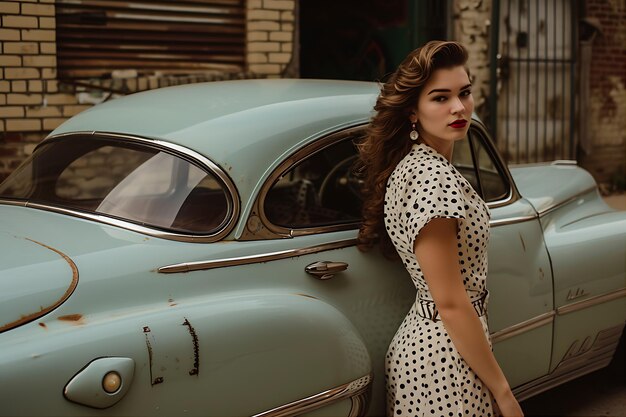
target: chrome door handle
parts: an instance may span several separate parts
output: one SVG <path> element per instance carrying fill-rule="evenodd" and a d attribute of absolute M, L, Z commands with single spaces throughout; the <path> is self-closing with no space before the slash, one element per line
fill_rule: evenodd
<path fill-rule="evenodd" d="M 326 280 L 332 278 L 335 274 L 345 270 L 348 268 L 348 264 L 343 262 L 322 261 L 318 261 L 308 265 L 305 268 L 305 272 L 312 275 L 321 280 Z"/>

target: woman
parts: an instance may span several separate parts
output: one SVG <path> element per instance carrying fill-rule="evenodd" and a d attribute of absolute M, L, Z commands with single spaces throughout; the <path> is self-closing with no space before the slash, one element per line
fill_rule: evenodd
<path fill-rule="evenodd" d="M 522 416 L 522 411 L 492 353 L 486 316 L 487 291 L 485 287 L 489 230 L 489 209 L 471 186 L 450 163 L 455 142 L 466 138 L 474 105 L 466 62 L 468 53 L 460 43 L 433 41 L 412 52 L 383 86 L 365 141 L 359 147 L 365 173 L 364 223 L 359 235 L 361 248 L 367 250 L 378 239 L 384 252 L 389 253 L 392 247 L 399 254 L 417 289 L 416 301 L 391 342 L 386 357 L 386 379 L 389 416 L 495 416 L 493 398 L 503 416 Z"/>

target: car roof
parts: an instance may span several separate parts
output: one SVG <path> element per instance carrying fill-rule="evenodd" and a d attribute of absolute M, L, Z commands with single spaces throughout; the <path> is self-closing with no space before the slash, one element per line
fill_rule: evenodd
<path fill-rule="evenodd" d="M 73 132 L 111 132 L 162 140 L 189 148 L 207 157 L 228 173 L 236 184 L 243 203 L 259 182 L 284 156 L 320 135 L 334 131 L 341 127 L 364 123 L 371 117 L 374 103 L 379 90 L 377 83 L 349 81 L 286 79 L 256 79 L 190 84 L 158 89 L 134 94 L 97 105 L 75 116 L 53 131 L 50 136 Z"/>

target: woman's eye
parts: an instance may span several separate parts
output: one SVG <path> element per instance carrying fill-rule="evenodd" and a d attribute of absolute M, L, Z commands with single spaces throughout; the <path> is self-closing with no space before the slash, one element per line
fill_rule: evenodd
<path fill-rule="evenodd" d="M 465 90 L 463 91 L 462 91 L 460 95 L 463 97 L 465 97 L 471 95 L 471 90 Z"/>
<path fill-rule="evenodd" d="M 438 102 L 442 102 L 446 100 L 447 98 L 444 96 L 436 96 L 434 99 L 434 101 Z"/>

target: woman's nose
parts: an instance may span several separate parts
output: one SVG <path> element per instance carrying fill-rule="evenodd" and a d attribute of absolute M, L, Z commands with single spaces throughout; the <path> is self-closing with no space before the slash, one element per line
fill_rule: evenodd
<path fill-rule="evenodd" d="M 451 109 L 451 113 L 454 114 L 462 112 L 465 110 L 465 107 L 461 100 L 458 97 L 453 100 Z"/>

